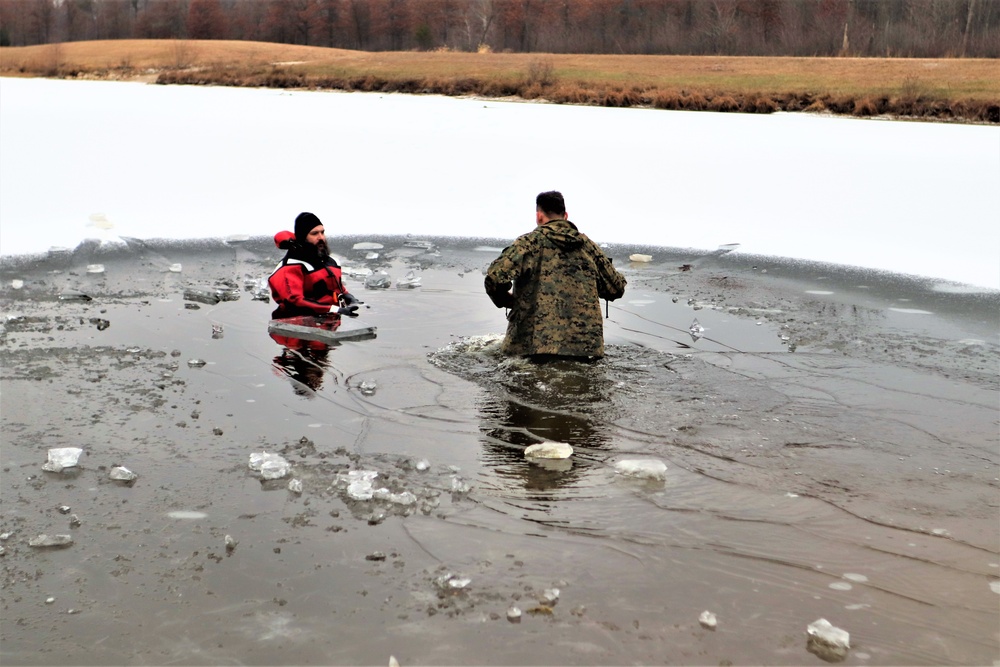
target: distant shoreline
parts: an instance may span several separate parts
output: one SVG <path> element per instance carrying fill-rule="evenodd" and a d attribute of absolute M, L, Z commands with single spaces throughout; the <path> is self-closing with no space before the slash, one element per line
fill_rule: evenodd
<path fill-rule="evenodd" d="M 367 52 L 260 42 L 159 40 L 110 40 L 2 48 L 0 52 L 0 76 L 16 76 L 140 81 L 149 83 L 445 95 L 593 106 L 742 113 L 813 112 L 849 116 L 1000 125 L 1000 61 L 987 59 L 816 58 L 778 57 L 596 55 L 440 52 Z"/>

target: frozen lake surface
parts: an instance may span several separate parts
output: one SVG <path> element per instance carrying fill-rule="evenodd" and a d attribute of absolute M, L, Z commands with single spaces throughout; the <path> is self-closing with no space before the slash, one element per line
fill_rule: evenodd
<path fill-rule="evenodd" d="M 571 218 L 597 242 L 712 250 L 723 244 L 740 243 L 738 252 L 862 267 L 1000 289 L 1000 201 L 1000 127 L 829 118 L 802 114 L 749 115 L 577 107 L 419 96 L 160 86 L 131 83 L 4 78 L 0 84 L 0 255 L 39 254 L 54 246 L 72 248 L 86 238 L 193 239 L 234 235 L 267 236 L 290 226 L 298 211 L 317 212 L 331 234 L 401 234 L 512 238 L 532 227 L 534 194 L 557 188 L 565 194 Z"/>

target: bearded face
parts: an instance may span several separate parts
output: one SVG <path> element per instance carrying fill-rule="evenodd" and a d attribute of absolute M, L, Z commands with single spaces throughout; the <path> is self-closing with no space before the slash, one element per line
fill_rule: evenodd
<path fill-rule="evenodd" d="M 329 256 L 329 251 L 328 246 L 325 239 L 319 239 L 314 245 L 316 251 L 320 258 L 326 260 Z"/>

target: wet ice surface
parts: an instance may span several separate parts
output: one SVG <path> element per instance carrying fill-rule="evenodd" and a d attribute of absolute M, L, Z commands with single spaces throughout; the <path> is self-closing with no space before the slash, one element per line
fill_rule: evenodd
<path fill-rule="evenodd" d="M 932 285 L 807 265 L 767 265 L 733 255 L 680 272 L 695 259 L 679 251 L 622 246 L 607 249 L 630 281 L 626 296 L 609 308 L 607 358 L 596 363 L 536 365 L 496 356 L 504 317 L 482 293 L 482 270 L 504 241 L 435 239 L 436 249 L 406 246 L 403 238 L 347 238 L 330 244 L 345 265 L 422 278 L 420 290 L 364 289 L 362 277 L 344 280 L 365 305 L 354 325 L 378 327 L 377 339 L 287 351 L 265 333 L 270 305 L 243 291 L 238 298 L 186 308 L 185 289 L 229 281 L 253 288 L 278 260 L 270 241 L 169 245 L 122 257 L 77 251 L 44 264 L 0 267 L 3 329 L 3 586 L 3 664 L 384 664 L 391 653 L 404 664 L 693 664 L 810 664 L 808 622 L 822 618 L 850 633 L 850 660 L 865 664 L 988 664 L 998 656 L 997 623 L 997 297 L 943 292 Z M 252 453 L 272 452 L 288 464 L 287 476 L 267 481 L 247 464 Z M 57 474 L 42 470 L 49 448 L 83 447 L 78 464 Z M 547 441 L 571 445 L 569 459 L 525 458 L 525 448 Z M 71 533 L 73 544 L 55 549 L 31 548 L 30 539 Z M 120 464 L 142 474 L 130 487 L 109 478 Z M 384 244 L 374 261 L 352 246 L 363 241 Z M 699 621 L 706 608 L 723 620 L 714 633 Z M 633 471 L 656 465 L 652 478 L 619 473 L 623 461 Z M 649 254 L 652 262 L 628 263 L 630 254 Z M 59 300 L 70 289 L 92 300 Z M 695 318 L 704 331 L 693 341 L 689 328 Z M 99 260 L 105 273 L 86 273 Z"/>

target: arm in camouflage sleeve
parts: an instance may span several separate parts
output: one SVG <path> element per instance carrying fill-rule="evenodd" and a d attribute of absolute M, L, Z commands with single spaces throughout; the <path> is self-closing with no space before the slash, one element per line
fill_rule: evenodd
<path fill-rule="evenodd" d="M 511 292 L 514 278 L 517 276 L 521 255 L 516 243 L 504 249 L 499 257 L 492 262 L 486 273 L 484 284 L 487 294 L 498 308 L 513 308 L 514 298 Z"/>
<path fill-rule="evenodd" d="M 596 245 L 591 242 L 598 273 L 598 294 L 601 299 L 615 300 L 623 296 L 627 282 L 624 276 L 613 267 L 612 262 Z"/>

